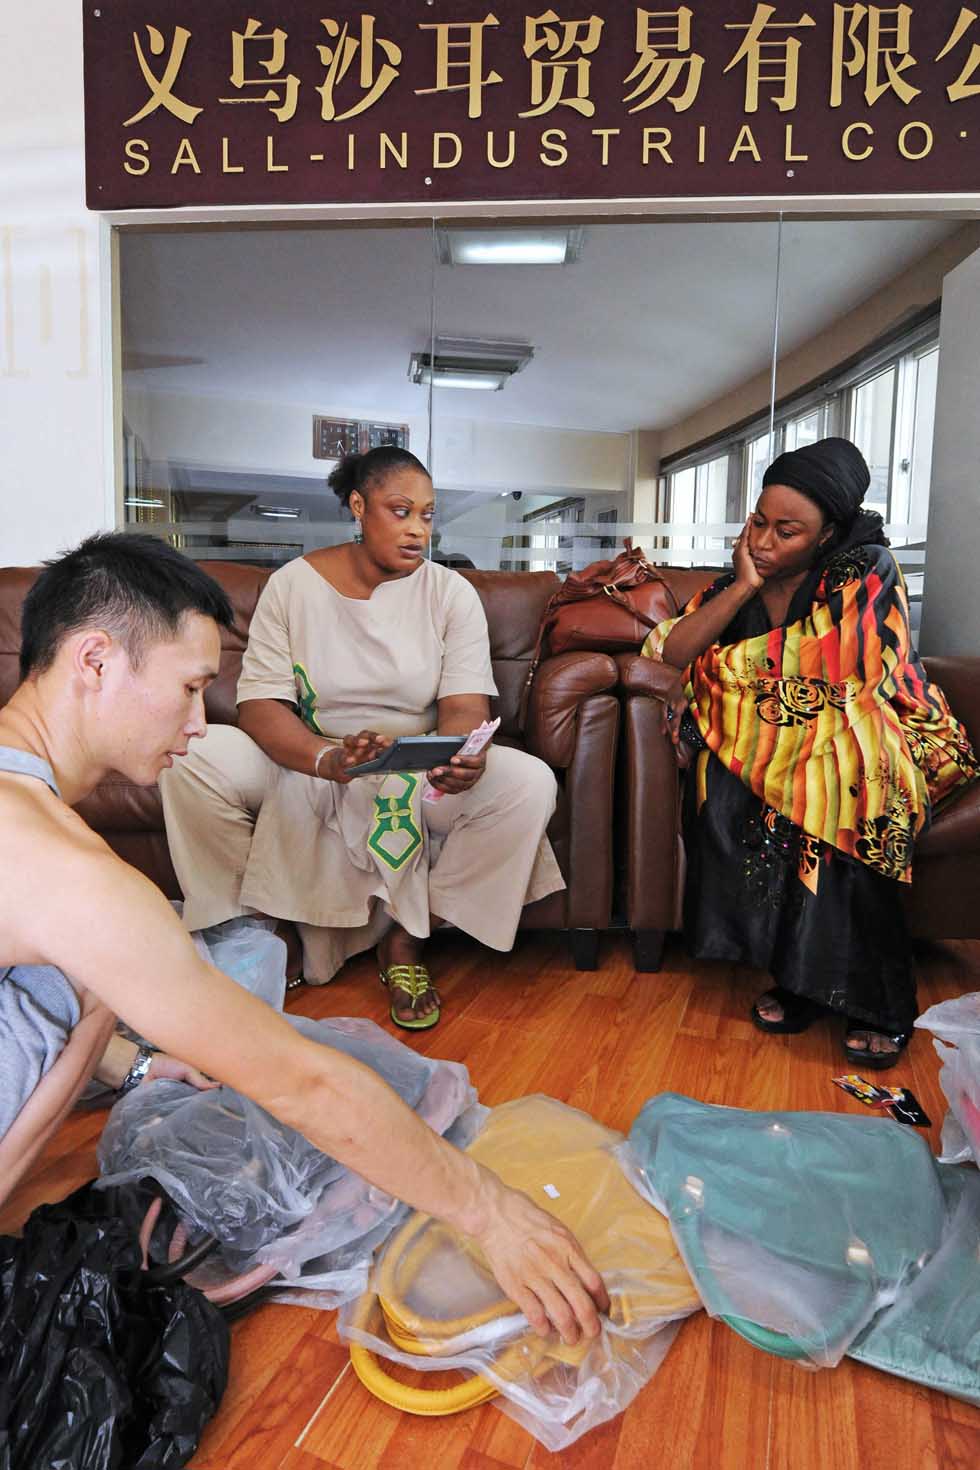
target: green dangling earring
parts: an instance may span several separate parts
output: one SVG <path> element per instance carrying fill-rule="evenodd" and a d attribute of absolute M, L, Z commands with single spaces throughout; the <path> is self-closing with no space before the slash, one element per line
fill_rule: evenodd
<path fill-rule="evenodd" d="M 360 545 L 363 541 L 363 537 L 360 520 L 355 519 L 354 525 L 353 542 Z"/>

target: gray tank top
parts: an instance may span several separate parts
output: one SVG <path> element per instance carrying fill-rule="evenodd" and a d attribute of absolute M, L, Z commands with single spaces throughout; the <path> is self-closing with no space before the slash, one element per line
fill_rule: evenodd
<path fill-rule="evenodd" d="M 67 1043 L 69 1034 L 81 1017 L 77 993 L 62 972 L 54 966 L 32 965 L 0 966 L 0 1138 L 6 1132 L 26 1101 Z M 0 771 L 31 776 L 43 782 L 60 798 L 60 793 L 51 766 L 41 758 L 15 748 L 0 746 Z"/>

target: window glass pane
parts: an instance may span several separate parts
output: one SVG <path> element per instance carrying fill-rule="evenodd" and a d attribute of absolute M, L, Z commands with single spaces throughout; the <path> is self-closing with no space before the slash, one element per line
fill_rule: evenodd
<path fill-rule="evenodd" d="M 726 504 L 728 480 L 728 455 L 726 454 L 698 467 L 697 519 L 698 525 L 721 526 L 726 522 Z M 723 550 L 725 543 L 724 534 L 717 532 L 712 535 L 702 535 L 697 538 L 697 545 L 707 552 Z M 710 562 L 715 558 L 706 558 Z"/>
<path fill-rule="evenodd" d="M 672 526 L 692 526 L 696 519 L 695 496 L 698 473 L 695 469 L 683 469 L 670 476 L 670 501 L 669 518 Z M 670 538 L 670 545 L 677 550 L 689 550 L 693 545 L 693 534 L 673 534 Z"/>
<path fill-rule="evenodd" d="M 785 425 L 783 446 L 784 450 L 795 450 L 817 442 L 822 436 L 822 411 L 818 409 L 803 417 L 791 420 Z"/>
<path fill-rule="evenodd" d="M 919 357 L 916 363 L 916 379 L 913 448 L 911 466 L 911 482 L 909 502 L 909 521 L 911 525 L 924 527 L 927 519 L 929 498 L 939 354 L 937 347 Z"/>
<path fill-rule="evenodd" d="M 746 470 L 747 492 L 746 515 L 755 504 L 761 492 L 764 473 L 775 454 L 770 455 L 770 440 L 768 431 L 749 442 L 746 448 Z"/>
<path fill-rule="evenodd" d="M 896 370 L 893 366 L 852 391 L 851 437 L 866 458 L 871 476 L 870 486 L 865 498 L 865 505 L 878 511 L 887 518 L 889 506 L 889 493 Z"/>

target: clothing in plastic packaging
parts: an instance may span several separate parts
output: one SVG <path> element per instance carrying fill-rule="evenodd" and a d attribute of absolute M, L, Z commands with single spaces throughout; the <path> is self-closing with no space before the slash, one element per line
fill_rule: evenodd
<path fill-rule="evenodd" d="M 152 1285 L 141 1269 L 139 1227 L 150 1197 L 139 1189 L 104 1191 L 87 1185 L 58 1204 L 41 1206 L 28 1219 L 22 1238 L 0 1237 L 0 1470 L 176 1470 L 192 1458 L 204 1427 L 219 1405 L 227 1380 L 229 1345 L 228 1328 L 218 1310 L 184 1282 Z"/>
<path fill-rule="evenodd" d="M 942 1063 L 939 1081 L 950 1107 L 942 1128 L 942 1160 L 951 1163 L 970 1160 L 980 1165 L 980 991 L 957 997 L 933 1006 L 916 1019 L 915 1026 L 931 1032 L 938 1039 L 933 1043 Z"/>
<path fill-rule="evenodd" d="M 179 1081 L 147 1082 L 118 1101 L 112 1111 L 97 1150 L 104 1183 L 115 1186 L 150 1177 L 164 1188 L 182 1212 L 192 1243 L 206 1234 L 217 1237 L 225 1270 L 239 1276 L 263 1266 L 292 1285 L 321 1293 L 315 1305 L 332 1306 L 364 1289 L 371 1253 L 398 1221 L 401 1204 L 313 1146 L 301 1133 L 283 1124 L 242 1094 L 227 1087 L 203 1092 Z M 378 1074 L 437 1132 L 444 1133 L 477 1098 L 463 1065 L 421 1057 L 367 1020 L 356 1018 L 316 1022 L 300 1016 L 284 1017 L 303 1036 L 359 1060 Z M 213 1274 L 190 1279 L 213 1285 Z"/>
<path fill-rule="evenodd" d="M 504 1298 L 475 1242 L 427 1216 L 414 1214 L 392 1239 L 374 1269 L 368 1294 L 342 1312 L 340 1332 L 350 1342 L 354 1369 L 372 1391 L 396 1407 L 420 1414 L 452 1413 L 499 1394 L 498 1405 L 554 1451 L 624 1409 L 661 1364 L 681 1320 L 701 1305 L 663 1217 L 634 1190 L 615 1155 L 623 1137 L 578 1111 L 546 1097 L 533 1096 L 492 1109 L 468 1153 L 562 1220 L 575 1234 L 608 1287 L 612 1305 L 599 1337 L 567 1348 L 556 1335 L 539 1339 L 513 1304 Z M 448 1391 L 409 1388 L 393 1380 L 377 1356 L 418 1369 L 462 1369 L 467 1379 Z"/>
<path fill-rule="evenodd" d="M 273 922 L 250 916 L 241 916 L 193 933 L 191 937 L 201 957 L 222 971 L 244 988 L 281 1012 L 283 1007 L 286 985 L 287 948 L 284 941 L 275 934 Z"/>
<path fill-rule="evenodd" d="M 849 1356 L 874 1367 L 955 1396 L 980 1407 L 980 1174 L 974 1169 L 942 1165 L 938 1170 L 948 1212 L 948 1222 L 941 1246 L 916 1278 L 904 1287 L 894 1305 L 882 1312 L 849 1350 Z"/>
<path fill-rule="evenodd" d="M 776 1354 L 820 1366 L 835 1365 L 879 1310 L 890 1304 L 940 1246 L 946 1214 L 936 1166 L 925 1142 L 908 1128 L 886 1119 L 811 1112 L 758 1112 L 708 1105 L 674 1094 L 662 1094 L 643 1106 L 628 1139 L 649 1195 L 664 1210 L 708 1312 L 723 1318 L 749 1341 Z"/>

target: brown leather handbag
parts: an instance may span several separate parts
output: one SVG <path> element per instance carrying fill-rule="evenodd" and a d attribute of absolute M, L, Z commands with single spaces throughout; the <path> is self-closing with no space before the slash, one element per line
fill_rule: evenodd
<path fill-rule="evenodd" d="M 550 656 L 577 650 L 617 653 L 638 649 L 652 628 L 681 611 L 675 597 L 664 578 L 629 537 L 624 539 L 625 550 L 613 559 L 594 562 L 579 573 L 570 574 L 545 607 L 532 660 L 525 683 L 521 705 L 523 716 L 533 679 L 545 649 Z"/>

